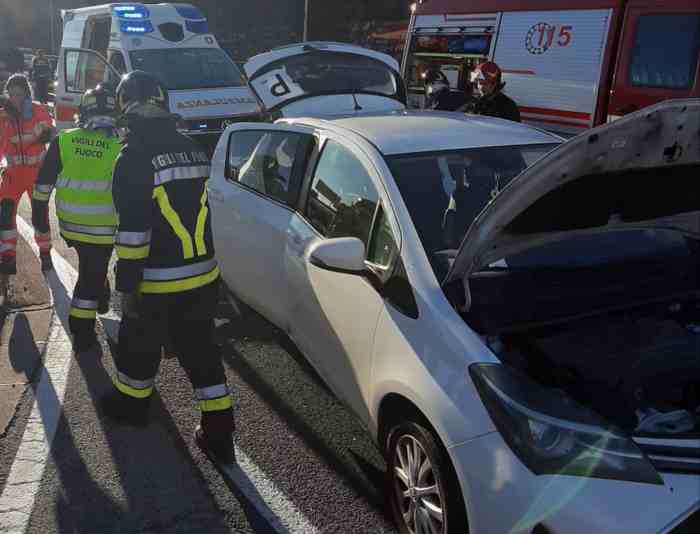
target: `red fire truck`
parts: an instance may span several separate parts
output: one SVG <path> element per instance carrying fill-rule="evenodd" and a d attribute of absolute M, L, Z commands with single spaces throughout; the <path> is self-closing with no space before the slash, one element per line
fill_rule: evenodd
<path fill-rule="evenodd" d="M 487 58 L 497 62 L 503 70 L 506 93 L 519 104 L 523 120 L 534 125 L 571 135 L 664 99 L 700 97 L 700 0 L 490 0 L 425 0 L 415 5 L 408 32 L 402 68 L 409 90 L 409 104 L 421 108 L 424 100 L 423 73 L 430 69 L 439 69 L 447 76 L 453 91 L 469 91 L 467 82 L 470 68 Z"/>

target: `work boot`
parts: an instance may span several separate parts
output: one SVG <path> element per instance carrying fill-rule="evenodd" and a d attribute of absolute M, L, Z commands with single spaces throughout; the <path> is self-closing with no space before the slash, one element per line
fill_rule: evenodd
<path fill-rule="evenodd" d="M 202 415 L 201 424 L 196 427 L 195 432 L 195 440 L 197 444 L 204 452 L 210 456 L 215 463 L 222 464 L 232 464 L 236 461 L 234 448 L 233 433 L 235 429 L 233 410 L 223 410 L 225 411 L 207 412 Z"/>
<path fill-rule="evenodd" d="M 53 270 L 53 264 L 50 253 L 40 253 L 41 268 L 42 272 L 49 272 Z"/>
<path fill-rule="evenodd" d="M 119 390 L 114 389 L 100 398 L 99 404 L 102 412 L 108 417 L 118 423 L 123 425 L 135 427 L 144 427 L 148 425 L 149 419 L 150 397 L 143 399 L 139 399 L 122 394 Z"/>
<path fill-rule="evenodd" d="M 76 354 L 89 351 L 94 348 L 98 345 L 98 340 L 96 335 L 94 331 L 93 332 L 85 333 L 78 334 L 73 336 L 73 349 Z"/>
<path fill-rule="evenodd" d="M 17 271 L 16 266 L 16 260 L 15 256 L 10 258 L 3 258 L 0 262 L 0 274 L 7 275 L 16 275 Z"/>

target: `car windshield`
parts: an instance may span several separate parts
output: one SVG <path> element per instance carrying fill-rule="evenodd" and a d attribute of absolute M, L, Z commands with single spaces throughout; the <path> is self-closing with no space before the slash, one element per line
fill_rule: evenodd
<path fill-rule="evenodd" d="M 479 148 L 451 151 L 400 155 L 388 157 L 387 161 L 424 248 L 438 277 L 446 274 L 445 252 L 458 249 L 471 223 L 492 199 L 517 175 L 556 146 L 555 144 Z"/>
<path fill-rule="evenodd" d="M 245 85 L 245 80 L 238 68 L 225 52 L 217 48 L 166 48 L 162 49 L 141 50 L 130 52 L 131 63 L 134 70 L 141 70 L 158 75 L 169 90 L 181 90 L 222 87 L 237 87 Z"/>

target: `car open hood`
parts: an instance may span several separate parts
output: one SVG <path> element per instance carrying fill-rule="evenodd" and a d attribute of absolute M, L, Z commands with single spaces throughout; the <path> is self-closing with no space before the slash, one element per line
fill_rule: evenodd
<path fill-rule="evenodd" d="M 405 88 L 400 75 L 397 61 L 385 54 L 353 45 L 327 42 L 308 42 L 279 48 L 250 58 L 244 66 L 250 85 L 269 112 L 281 117 L 294 116 L 321 116 L 364 112 L 391 111 L 405 108 Z M 367 78 L 369 72 L 376 75 L 377 85 L 373 86 Z M 344 60 L 361 69 L 340 68 Z M 329 65 L 335 65 L 335 69 L 328 69 Z"/>
<path fill-rule="evenodd" d="M 513 179 L 471 224 L 443 284 L 463 277 L 469 306 L 468 277 L 478 269 L 533 247 L 579 234 L 630 228 L 666 228 L 679 229 L 691 235 L 700 236 L 700 98 L 663 102 L 584 133 L 561 145 Z"/>

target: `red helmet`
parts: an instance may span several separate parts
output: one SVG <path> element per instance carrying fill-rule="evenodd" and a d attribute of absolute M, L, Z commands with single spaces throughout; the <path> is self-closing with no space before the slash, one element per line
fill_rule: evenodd
<path fill-rule="evenodd" d="M 495 62 L 487 61 L 476 66 L 471 75 L 472 82 L 476 82 L 478 80 L 487 80 L 499 85 L 501 84 L 502 73 L 500 67 Z"/>

